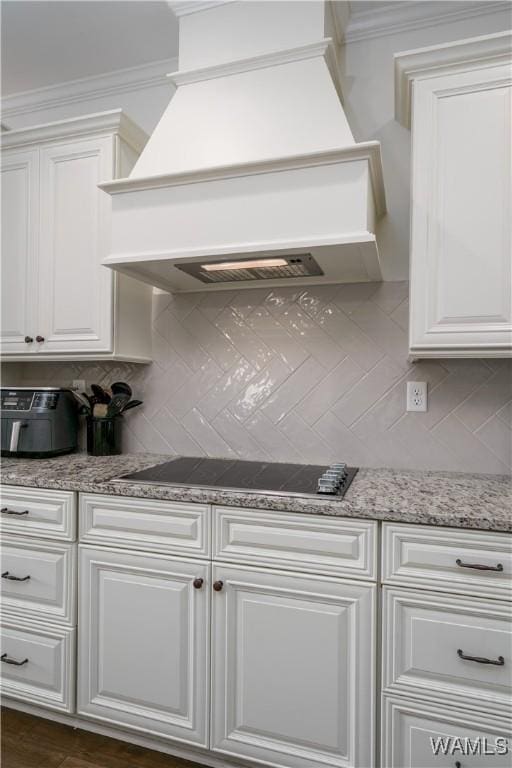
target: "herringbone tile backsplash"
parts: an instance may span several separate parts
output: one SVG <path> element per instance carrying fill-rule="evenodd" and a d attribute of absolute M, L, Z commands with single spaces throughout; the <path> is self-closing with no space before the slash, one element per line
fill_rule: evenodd
<path fill-rule="evenodd" d="M 105 384 L 122 379 L 128 380 L 145 406 L 125 416 L 124 450 L 324 463 L 340 459 L 356 465 L 501 473 L 510 471 L 512 440 L 512 360 L 447 360 L 407 363 L 408 283 L 400 282 L 275 289 L 266 289 L 174 295 L 155 293 L 153 307 L 153 364 L 149 366 L 109 363 L 35 363 L 19 365 L 16 383 L 68 385 L 74 377 Z M 406 380 L 428 381 L 429 408 L 427 413 L 405 413 Z M 7 365 L 3 381 L 11 384 Z"/>

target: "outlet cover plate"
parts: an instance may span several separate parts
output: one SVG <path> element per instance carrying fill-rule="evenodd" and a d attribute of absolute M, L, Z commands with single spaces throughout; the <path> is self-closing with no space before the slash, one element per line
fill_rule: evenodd
<path fill-rule="evenodd" d="M 427 397 L 427 382 L 419 382 L 407 381 L 407 400 L 406 411 L 422 412 L 426 412 L 428 404 Z"/>

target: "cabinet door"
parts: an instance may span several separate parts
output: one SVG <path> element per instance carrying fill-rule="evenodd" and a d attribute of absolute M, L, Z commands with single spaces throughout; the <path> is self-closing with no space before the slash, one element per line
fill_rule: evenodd
<path fill-rule="evenodd" d="M 80 556 L 78 712 L 102 721 L 161 737 L 169 737 L 193 744 L 207 746 L 209 699 L 209 565 L 199 561 L 140 555 L 118 550 L 106 550 L 83 547 Z"/>
<path fill-rule="evenodd" d="M 36 345 L 39 353 L 112 351 L 113 297 L 113 276 L 111 270 L 102 266 L 101 262 L 107 251 L 110 234 L 110 197 L 96 187 L 99 181 L 112 178 L 113 166 L 113 137 L 102 137 L 53 144 L 41 149 L 41 211 L 40 278 L 42 300 L 36 334 L 45 339 Z"/>
<path fill-rule="evenodd" d="M 509 355 L 512 348 L 511 171 L 511 100 L 510 65 L 501 65 L 452 74 L 439 75 L 417 80 L 414 85 L 411 272 L 411 315 L 410 344 L 412 353 L 478 356 Z"/>
<path fill-rule="evenodd" d="M 18 151 L 6 150 L 2 154 L 2 170 L 1 251 L 2 255 L 1 274 L 1 338 L 2 351 L 6 353 L 29 353 L 35 351 L 36 343 L 25 343 L 25 337 L 35 338 L 36 333 L 35 328 L 38 279 L 37 275 L 39 158 L 37 150 Z"/>
<path fill-rule="evenodd" d="M 213 593 L 212 672 L 212 748 L 227 755 L 256 760 L 283 767 L 344 766 L 359 767 L 374 765 L 375 628 L 374 624 L 375 586 L 323 577 L 310 578 L 296 574 L 215 564 L 211 581 L 221 590 Z"/>

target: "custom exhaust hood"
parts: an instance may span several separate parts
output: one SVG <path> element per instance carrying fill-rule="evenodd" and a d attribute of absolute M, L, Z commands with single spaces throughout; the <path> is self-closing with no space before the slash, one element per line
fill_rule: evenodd
<path fill-rule="evenodd" d="M 170 2 L 179 20 L 179 71 L 169 76 L 177 90 L 129 177 L 100 185 L 112 198 L 112 243 L 105 265 L 170 292 L 320 283 L 353 282 L 382 279 L 374 223 L 386 211 L 379 142 L 356 143 L 343 110 L 337 53 L 344 10 L 348 4 L 313 0 L 230 0 L 222 2 Z"/>

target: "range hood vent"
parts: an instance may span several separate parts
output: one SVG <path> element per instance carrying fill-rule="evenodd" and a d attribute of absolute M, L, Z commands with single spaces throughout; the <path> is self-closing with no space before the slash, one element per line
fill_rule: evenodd
<path fill-rule="evenodd" d="M 176 265 L 178 269 L 207 284 L 216 283 L 227 283 L 245 281 L 299 278 L 316 275 L 323 275 L 322 271 L 311 254 L 298 254 L 281 257 L 269 256 L 261 256 L 233 261 L 216 261 L 203 264 L 196 262 Z"/>
<path fill-rule="evenodd" d="M 179 19 L 180 40 L 179 71 L 170 76 L 177 90 L 128 178 L 99 185 L 112 196 L 112 243 L 104 265 L 168 291 L 222 290 L 236 287 L 278 286 L 291 280 L 296 284 L 374 281 L 382 279 L 375 230 L 377 219 L 386 211 L 379 142 L 355 142 L 342 105 L 342 85 L 337 52 L 347 3 L 318 0 L 212 0 L 205 2 L 169 3 Z"/>

